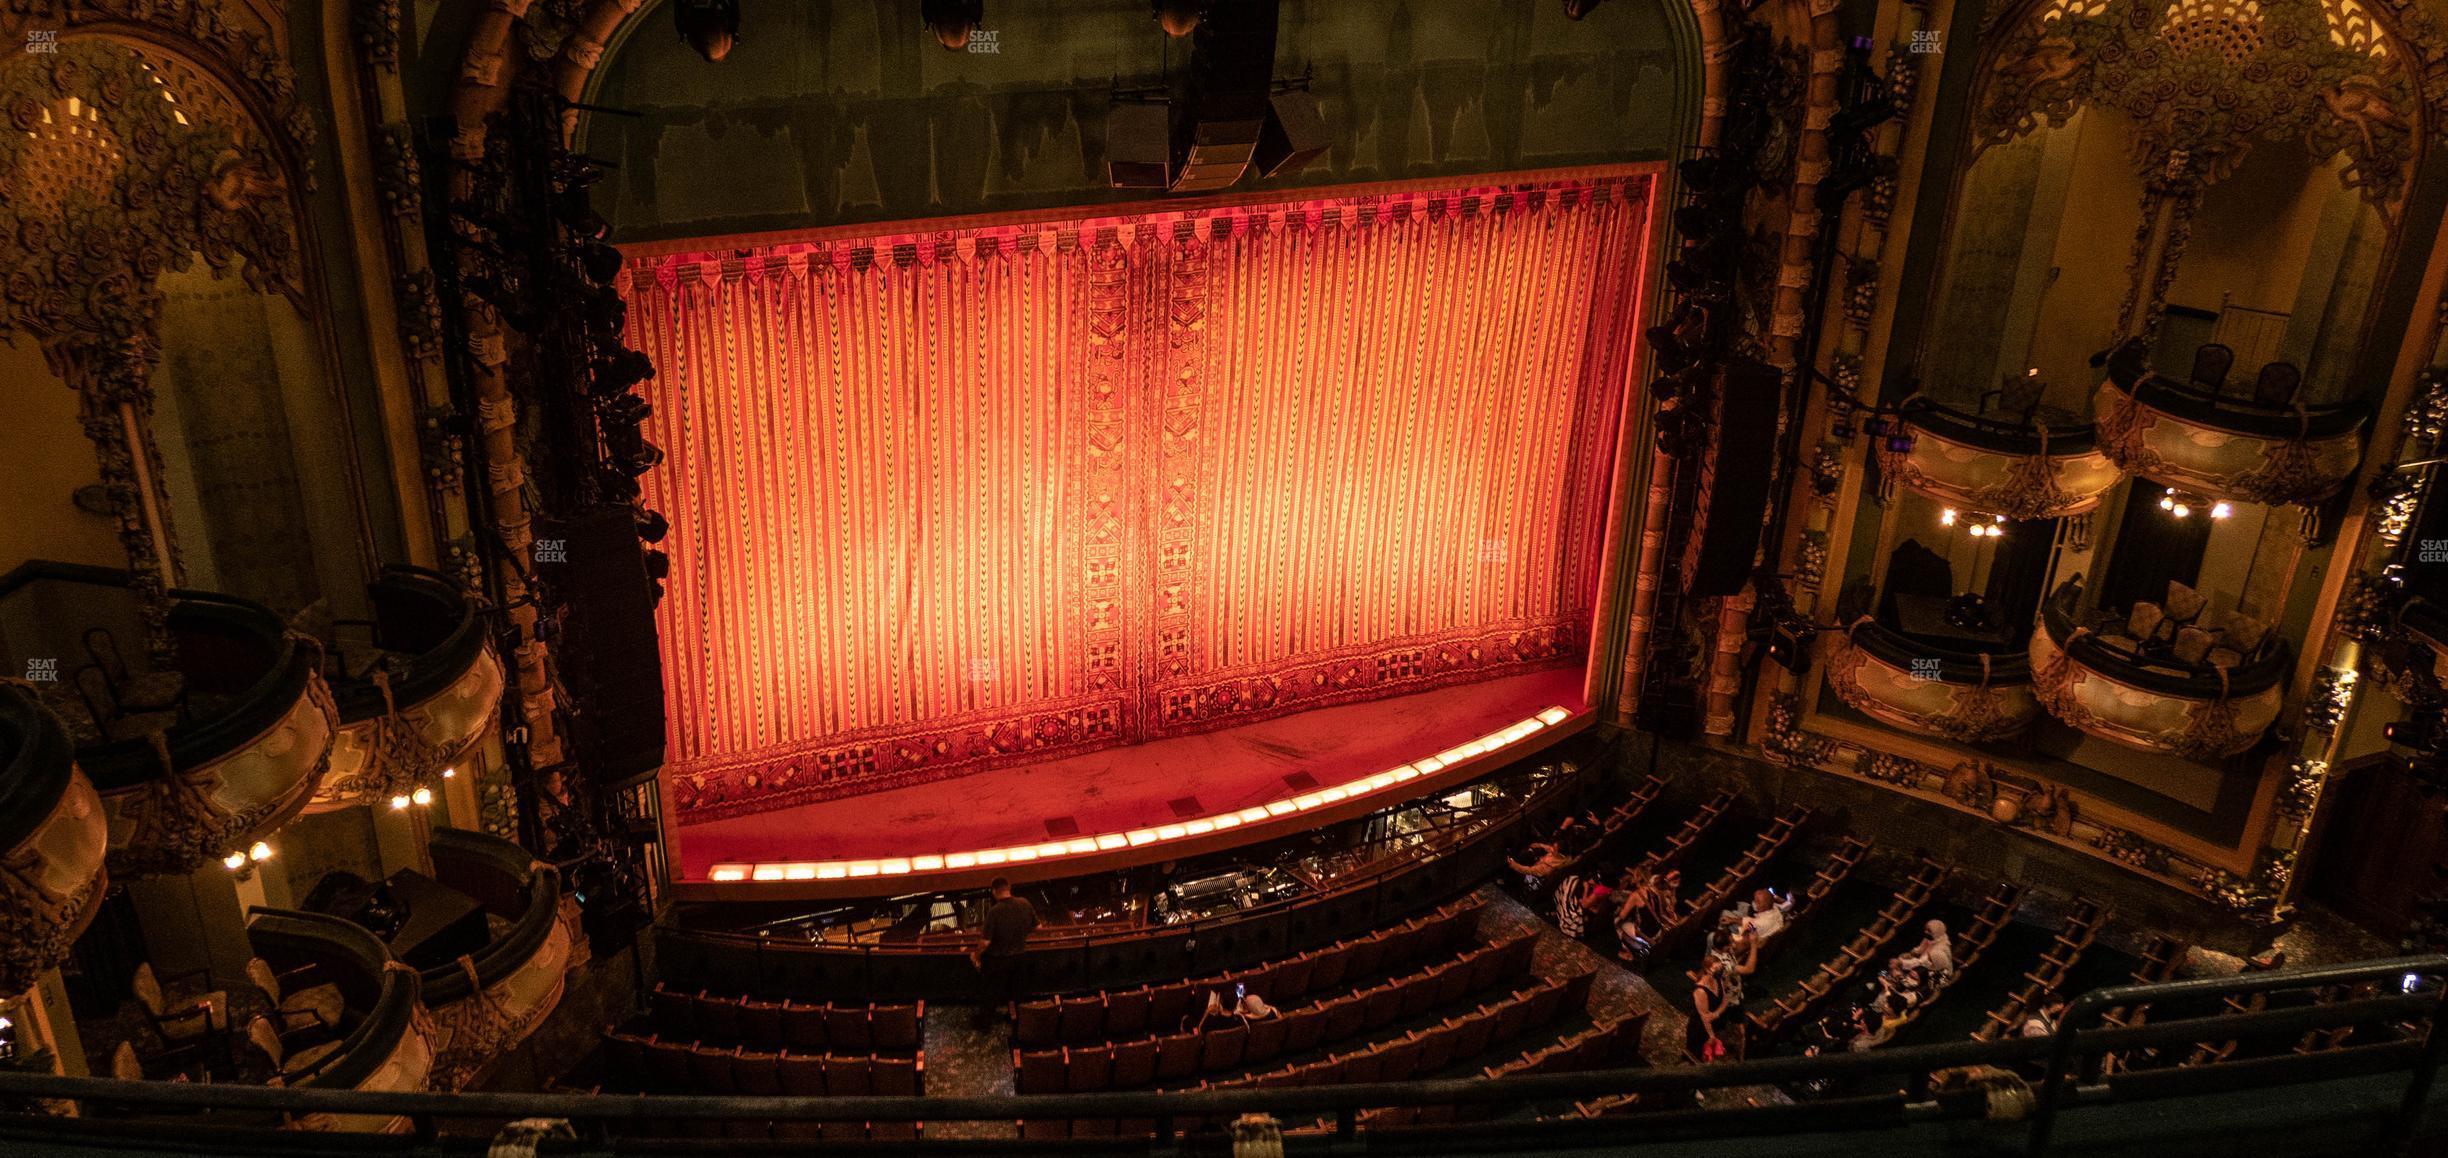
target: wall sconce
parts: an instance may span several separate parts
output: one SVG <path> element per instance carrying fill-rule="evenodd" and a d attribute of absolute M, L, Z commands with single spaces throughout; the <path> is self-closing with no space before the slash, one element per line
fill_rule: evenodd
<path fill-rule="evenodd" d="M 1952 508 L 1942 510 L 1940 522 L 1943 527 L 1954 527 L 1961 523 L 1966 524 L 1964 533 L 1973 538 L 1995 538 L 2004 535 L 2005 517 L 2001 515 L 1963 514 Z"/>
<path fill-rule="evenodd" d="M 273 858 L 277 851 L 267 842 L 259 840 L 243 851 L 231 851 L 222 860 L 225 869 L 237 875 L 240 880 L 248 879 L 252 874 L 256 865 Z"/>
<path fill-rule="evenodd" d="M 2203 497 L 2172 487 L 2168 487 L 2158 505 L 2177 519 L 2188 519 L 2204 501 Z M 2232 504 L 2224 500 L 2216 500 L 2207 506 L 2209 517 L 2215 520 L 2226 520 L 2234 514 Z"/>

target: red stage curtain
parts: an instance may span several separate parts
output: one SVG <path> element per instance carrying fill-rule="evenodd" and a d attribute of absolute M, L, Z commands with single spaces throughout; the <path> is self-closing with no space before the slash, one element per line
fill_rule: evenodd
<path fill-rule="evenodd" d="M 668 454 L 647 480 L 648 501 L 671 519 L 672 573 L 660 612 L 675 804 L 689 819 L 751 811 L 1577 660 L 1585 646 L 1645 240 L 1648 180 L 1632 177 L 1503 189 L 1454 189 L 879 237 L 638 260 L 630 284 L 630 335 L 658 364 L 649 434 Z"/>

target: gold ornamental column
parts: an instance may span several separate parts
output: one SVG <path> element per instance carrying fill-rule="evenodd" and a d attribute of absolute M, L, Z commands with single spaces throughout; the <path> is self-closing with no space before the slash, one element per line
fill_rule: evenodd
<path fill-rule="evenodd" d="M 146 627 L 148 649 L 157 665 L 169 665 L 173 649 L 167 625 L 170 589 L 180 583 L 180 567 L 161 458 L 153 430 L 154 398 L 151 376 L 159 358 L 154 308 L 139 308 L 138 317 L 120 320 L 110 335 L 71 339 L 46 345 L 45 354 L 54 372 L 80 395 L 80 426 L 95 448 L 102 485 L 110 502 Z"/>

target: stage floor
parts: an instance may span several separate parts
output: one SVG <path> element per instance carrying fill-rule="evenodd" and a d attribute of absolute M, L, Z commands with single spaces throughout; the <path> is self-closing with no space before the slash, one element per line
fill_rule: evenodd
<path fill-rule="evenodd" d="M 705 882 L 716 863 L 851 860 L 988 848 L 1128 830 L 1260 805 L 1421 759 L 1556 706 L 1583 715 L 1584 670 L 1573 666 L 1357 704 L 1329 707 L 1213 733 L 1165 739 L 1043 763 L 988 771 L 904 788 L 677 827 L 675 867 L 683 881 Z M 1389 791 L 1385 805 L 1409 797 Z"/>

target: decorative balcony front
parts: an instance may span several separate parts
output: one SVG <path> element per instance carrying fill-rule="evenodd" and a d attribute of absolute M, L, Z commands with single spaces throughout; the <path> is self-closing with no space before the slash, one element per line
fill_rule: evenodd
<path fill-rule="evenodd" d="M 2198 381 L 2181 382 L 2149 370 L 2139 345 L 2130 343 L 2108 359 L 2108 375 L 2093 399 L 2101 449 L 2125 472 L 2213 498 L 2271 505 L 2314 502 L 2333 494 L 2351 477 L 2360 461 L 2371 411 L 2361 400 L 2334 405 L 2308 406 L 2292 401 L 2293 390 L 2257 389 L 2255 393 L 2226 397 L 2218 386 Z"/>
<path fill-rule="evenodd" d="M 1887 443 L 1879 450 L 1880 468 L 1901 485 L 1948 506 L 2018 520 L 2054 518 L 2090 511 L 2123 478 L 2122 472 L 2097 445 L 2092 425 L 2036 422 L 2011 423 L 1952 410 L 1924 397 L 1905 402 L 1899 418 L 1909 439 L 1909 449 L 1896 449 L 1901 443 Z"/>
<path fill-rule="evenodd" d="M 2043 605 L 2041 620 L 2030 639 L 2029 662 L 2040 705 L 2063 723 L 2089 735 L 2129 747 L 2212 763 L 2253 748 L 2277 718 L 2293 656 L 2285 640 L 2266 630 L 2240 648 L 2214 648 L 2198 659 L 2164 650 L 2154 638 L 2136 638 L 2129 620 L 2102 613 L 2082 614 L 2080 577 L 2061 585 Z"/>
<path fill-rule="evenodd" d="M 99 796 L 74 762 L 71 742 L 63 725 L 28 689 L 0 684 L 0 972 L 0 999 L 21 993 L 64 958 L 96 913 L 107 891 L 107 829 Z"/>
<path fill-rule="evenodd" d="M 2006 739 L 2024 732 L 2040 714 L 2028 659 L 2021 653 L 1993 654 L 1940 647 L 1908 637 L 1865 616 L 1835 641 L 1826 669 L 1829 685 L 1846 705 L 1887 725 L 1915 733 L 1971 743 Z"/>
<path fill-rule="evenodd" d="M 310 1088 L 397 1092 L 427 1089 L 434 1060 L 432 1019 L 422 1004 L 419 973 L 395 960 L 383 943 L 363 927 L 339 918 L 306 912 L 260 909 L 251 912 L 247 934 L 255 952 L 277 976 L 303 979 L 283 986 L 294 991 L 327 984 L 338 988 L 341 1011 L 338 1022 L 312 1028 L 327 1040 L 295 1049 L 267 1019 L 258 1019 L 246 1035 L 268 1062 L 269 1083 Z M 288 1120 L 289 1128 L 357 1132 L 398 1132 L 407 1128 L 407 1118 L 314 1114 Z"/>
<path fill-rule="evenodd" d="M 326 772 L 338 724 L 337 708 L 317 668 L 319 651 L 268 609 L 240 598 L 174 590 L 167 613 L 168 655 L 151 655 L 139 600 L 124 571 L 33 561 L 0 578 L 0 648 L 18 671 L 31 664 L 59 675 L 42 697 L 66 724 L 76 745 L 76 760 L 97 791 L 108 827 L 109 867 L 114 874 L 184 873 L 245 849 L 301 810 Z"/>
<path fill-rule="evenodd" d="M 423 972 L 421 988 L 436 1025 L 433 1087 L 453 1090 L 467 1086 L 501 1055 L 524 1040 L 558 1004 L 568 972 L 583 961 L 584 942 L 576 936 L 576 902 L 564 891 L 558 868 L 535 860 L 517 844 L 474 831 L 444 829 L 435 831 L 429 846 L 437 880 L 477 900 L 497 929 L 484 949 Z"/>
<path fill-rule="evenodd" d="M 370 646 L 359 646 L 344 633 L 333 651 L 338 667 L 331 680 L 342 723 L 328 772 L 306 809 L 316 812 L 383 801 L 431 779 L 466 756 L 494 720 L 504 686 L 504 670 L 488 644 L 482 620 L 466 591 L 439 573 L 393 565 L 368 589 L 374 617 L 370 623 L 342 626 L 371 628 Z"/>

